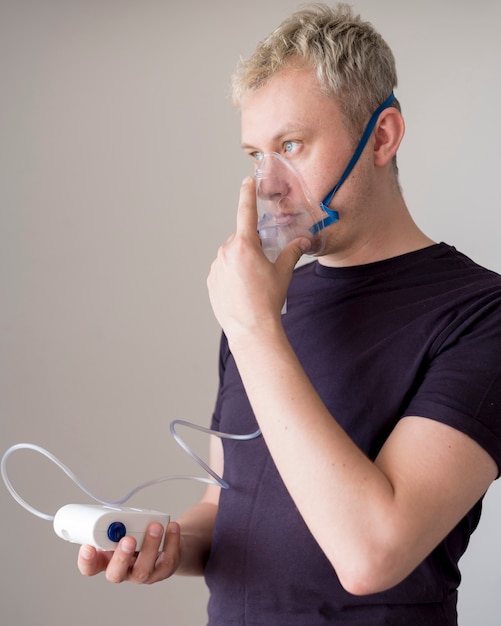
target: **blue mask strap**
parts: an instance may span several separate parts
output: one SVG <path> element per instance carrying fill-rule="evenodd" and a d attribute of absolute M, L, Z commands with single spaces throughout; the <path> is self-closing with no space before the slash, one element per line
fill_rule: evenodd
<path fill-rule="evenodd" d="M 317 223 L 310 228 L 310 233 L 315 234 L 327 226 L 339 220 L 339 216 L 338 212 L 329 208 L 328 206 L 335 194 L 347 178 L 358 161 L 373 131 L 381 112 L 392 105 L 395 98 L 393 91 L 388 98 L 375 110 L 368 122 L 359 142 L 348 164 L 335 187 L 327 194 L 320 204 L 321 208 L 327 213 L 327 217 Z"/>

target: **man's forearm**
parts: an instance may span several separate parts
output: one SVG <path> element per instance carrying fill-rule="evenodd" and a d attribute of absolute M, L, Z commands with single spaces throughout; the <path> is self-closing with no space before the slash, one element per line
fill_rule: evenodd
<path fill-rule="evenodd" d="M 202 501 L 185 512 L 177 521 L 181 528 L 180 563 L 176 573 L 179 575 L 185 575 L 198 576 L 203 575 L 211 544 L 212 538 L 212 533 L 214 522 L 217 511 L 217 504 Z"/>

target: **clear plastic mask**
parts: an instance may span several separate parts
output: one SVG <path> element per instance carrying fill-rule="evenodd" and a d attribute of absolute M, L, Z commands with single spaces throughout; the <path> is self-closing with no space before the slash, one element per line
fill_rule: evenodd
<path fill-rule="evenodd" d="M 306 237 L 311 241 L 310 255 L 320 255 L 325 247 L 325 230 L 318 224 L 323 224 L 327 214 L 319 202 L 313 200 L 299 173 L 289 161 L 277 153 L 267 153 L 262 156 L 255 173 L 258 217 L 258 230 L 264 253 L 273 263 L 282 249 L 289 243 L 299 237 Z"/>

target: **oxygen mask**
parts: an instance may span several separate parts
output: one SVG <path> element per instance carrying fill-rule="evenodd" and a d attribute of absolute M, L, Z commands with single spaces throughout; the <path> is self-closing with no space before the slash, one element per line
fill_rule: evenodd
<path fill-rule="evenodd" d="M 283 248 L 296 238 L 305 237 L 312 243 L 308 255 L 320 255 L 325 247 L 325 234 L 324 227 L 329 216 L 322 204 L 313 200 L 299 173 L 289 161 L 277 153 L 262 154 L 255 173 L 258 217 L 258 230 L 264 252 L 270 261 L 274 262 Z"/>

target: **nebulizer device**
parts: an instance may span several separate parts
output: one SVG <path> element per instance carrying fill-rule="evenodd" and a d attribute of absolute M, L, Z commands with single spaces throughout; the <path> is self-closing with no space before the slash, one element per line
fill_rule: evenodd
<path fill-rule="evenodd" d="M 3 455 L 0 465 L 0 473 L 5 484 L 12 497 L 24 508 L 32 514 L 42 519 L 52 522 L 55 533 L 61 538 L 72 543 L 91 545 L 100 550 L 115 550 L 120 540 L 126 535 L 135 538 L 137 552 L 141 549 L 148 526 L 153 522 L 160 523 L 165 529 L 170 520 L 170 515 L 160 511 L 123 506 L 137 493 L 148 487 L 172 480 L 189 480 L 218 486 L 226 490 L 231 486 L 194 452 L 179 435 L 178 428 L 185 427 L 225 439 L 246 441 L 260 437 L 262 433 L 259 429 L 252 433 L 239 435 L 212 430 L 184 420 L 173 420 L 170 424 L 170 432 L 175 441 L 206 471 L 207 476 L 187 475 L 169 475 L 148 481 L 137 486 L 119 500 L 107 500 L 95 494 L 63 463 L 49 451 L 37 445 L 29 443 L 21 443 L 11 446 Z M 7 462 L 11 455 L 22 450 L 32 450 L 44 456 L 57 466 L 88 496 L 98 504 L 65 504 L 54 515 L 39 511 L 26 502 L 15 489 L 8 475 Z M 163 540 L 159 549 L 163 546 Z"/>

